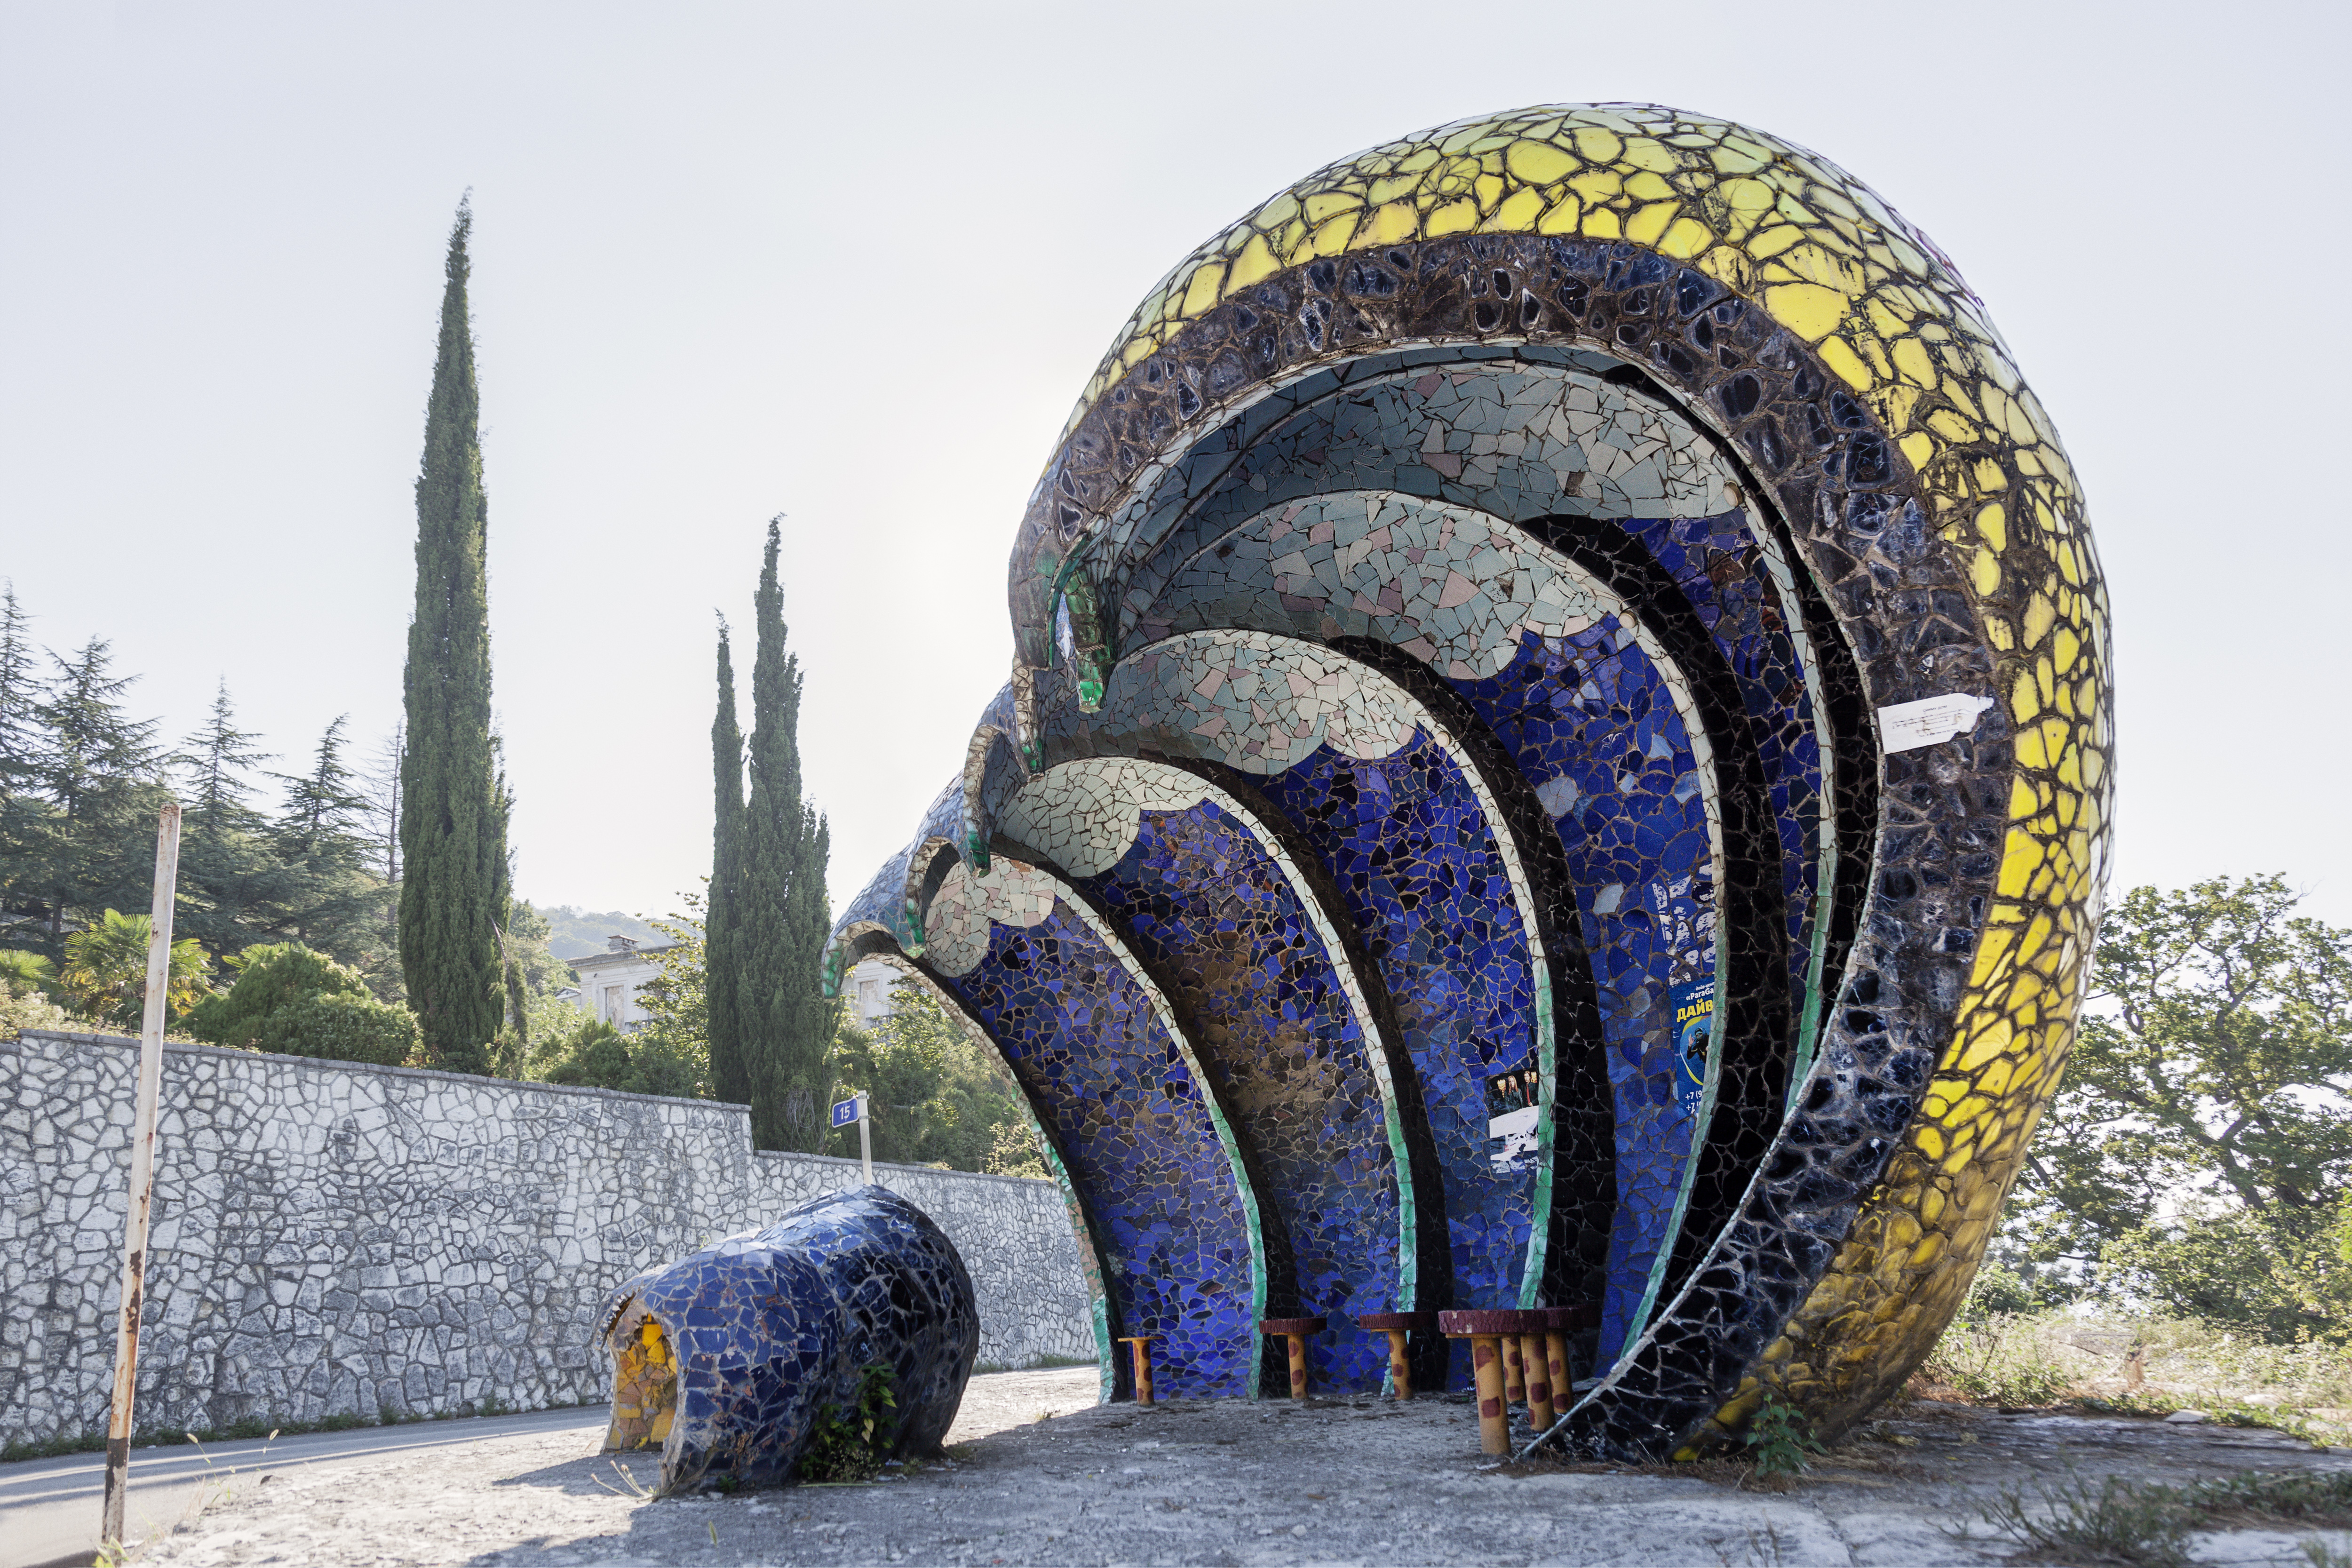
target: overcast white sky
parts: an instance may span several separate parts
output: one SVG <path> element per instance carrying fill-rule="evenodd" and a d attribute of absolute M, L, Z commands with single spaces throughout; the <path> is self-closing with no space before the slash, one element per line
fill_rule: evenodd
<path fill-rule="evenodd" d="M 712 611 L 746 626 L 764 520 L 787 511 L 787 619 L 808 679 L 802 736 L 810 791 L 833 821 L 836 903 L 908 835 L 1009 665 L 1004 563 L 1021 505 L 1079 389 L 1127 312 L 1182 252 L 1287 182 L 1371 142 L 1467 114 L 1548 100 L 1652 100 L 1754 122 L 1841 161 L 1930 233 L 1986 299 L 2084 474 L 2118 612 L 2122 881 L 2178 884 L 2215 872 L 2287 871 L 2332 921 L 2352 923 L 2342 598 L 2351 579 L 2346 479 L 2311 468 L 2347 442 L 2346 7 L 2325 4 L 1465 5 L 1398 3 L 1003 5 L 0 5 L 0 561 L 52 648 L 112 637 L 138 708 L 186 732 L 224 675 L 249 725 L 297 755 L 341 711 L 370 745 L 396 721 L 412 575 L 413 499 L 446 228 L 471 186 L 499 702 L 515 789 L 519 890 L 541 901 L 660 911 L 708 868 Z"/>

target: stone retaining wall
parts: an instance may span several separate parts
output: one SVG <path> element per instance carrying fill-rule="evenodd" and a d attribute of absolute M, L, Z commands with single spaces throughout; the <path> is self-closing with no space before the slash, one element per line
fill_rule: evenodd
<path fill-rule="evenodd" d="M 797 1201 L 858 1182 L 857 1162 L 753 1152 L 744 1107 L 187 1046 L 168 1046 L 164 1056 L 155 1211 L 139 1384 L 142 1428 L 225 1427 L 241 1419 L 310 1422 L 340 1413 L 444 1413 L 493 1400 L 525 1408 L 602 1399 L 609 1392 L 593 1322 L 612 1287 L 641 1268 L 765 1221 Z M 0 1437 L 14 1443 L 103 1432 L 114 1341 L 137 1044 L 110 1037 L 33 1032 L 0 1046 Z M 1096 1341 L 1066 1210 L 1051 1183 L 877 1164 L 877 1178 L 924 1207 L 956 1242 L 973 1275 L 982 1310 L 982 1361 L 1022 1366 L 1043 1355 L 1096 1357 Z"/>

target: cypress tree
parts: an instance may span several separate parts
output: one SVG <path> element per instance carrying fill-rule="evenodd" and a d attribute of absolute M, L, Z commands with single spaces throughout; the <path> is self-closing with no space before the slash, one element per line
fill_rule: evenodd
<path fill-rule="evenodd" d="M 400 841 L 404 868 L 397 930 L 408 1001 L 421 1019 L 425 1057 L 436 1067 L 483 1073 L 504 1006 L 498 931 L 507 907 L 506 803 L 491 728 L 491 678 L 485 558 L 487 521 L 478 437 L 478 401 L 467 292 L 470 202 L 460 205 L 448 245 L 436 370 L 427 411 L 425 447 L 417 483 L 416 595 L 404 678 L 407 752 L 402 780 Z"/>
<path fill-rule="evenodd" d="M 720 619 L 717 652 L 717 706 L 711 733 L 714 772 L 713 861 L 705 915 L 707 1035 L 713 1097 L 730 1103 L 747 1103 L 752 1096 L 737 998 L 739 977 L 736 952 L 744 810 L 742 737 L 738 720 L 729 628 Z"/>
<path fill-rule="evenodd" d="M 824 821 L 803 799 L 796 731 L 802 679 L 795 657 L 788 652 L 778 574 L 781 520 L 771 520 L 755 605 L 756 647 L 752 683 L 754 723 L 750 748 L 750 790 L 744 817 L 734 939 L 735 997 L 749 1074 L 755 1147 L 813 1149 L 824 1131 L 821 1100 L 830 1087 L 825 1067 L 835 1011 L 820 994 L 822 948 L 830 925 L 825 878 L 830 833 Z"/>

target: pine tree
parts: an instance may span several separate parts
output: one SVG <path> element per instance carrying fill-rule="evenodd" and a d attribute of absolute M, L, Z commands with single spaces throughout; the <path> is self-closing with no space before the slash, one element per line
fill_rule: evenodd
<path fill-rule="evenodd" d="M 188 739 L 180 761 L 189 774 L 188 818 L 192 826 L 242 824 L 250 816 L 245 772 L 274 757 L 253 743 L 260 737 L 238 728 L 224 676 L 219 679 L 205 727 Z"/>
<path fill-rule="evenodd" d="M 158 721 L 130 719 L 121 699 L 135 677 L 114 677 L 110 642 L 94 636 L 72 657 L 51 656 L 58 669 L 32 711 L 47 736 L 38 784 L 51 808 L 38 826 L 26 879 L 45 899 L 49 946 L 60 956 L 68 911 L 92 918 L 104 908 L 139 909 L 151 902 L 155 813 L 166 796 L 163 785 L 164 761 L 154 742 Z"/>
<path fill-rule="evenodd" d="M 49 810 L 37 794 L 46 767 L 47 738 L 36 712 L 42 692 L 26 629 L 30 617 L 22 608 L 12 582 L 0 582 L 0 939 L 29 938 L 35 922 L 44 910 L 37 858 Z"/>
<path fill-rule="evenodd" d="M 485 554 L 487 521 L 478 436 L 478 405 L 467 290 L 470 203 L 459 207 L 448 247 L 436 362 L 417 496 L 416 595 L 404 679 L 407 750 L 403 779 L 398 941 L 409 1004 L 420 1016 L 426 1057 L 436 1065 L 460 1071 L 484 1072 L 505 1001 L 497 930 L 507 910 L 506 799 L 491 731 L 491 674 Z"/>
<path fill-rule="evenodd" d="M 744 826 L 743 742 L 738 720 L 729 628 L 720 619 L 717 656 L 717 702 L 712 732 L 714 779 L 713 859 L 705 922 L 707 1034 L 712 1095 L 730 1103 L 747 1103 L 752 1094 L 737 995 L 739 981 L 738 948 L 741 839 Z"/>
<path fill-rule="evenodd" d="M 185 776 L 188 808 L 179 859 L 179 907 L 174 928 L 217 957 L 236 952 L 272 934 L 289 895 L 284 866 L 261 834 L 265 819 L 251 805 L 247 772 L 272 757 L 256 743 L 259 737 L 238 727 L 232 700 L 222 678 L 204 727 L 187 739 L 177 761 Z"/>
<path fill-rule="evenodd" d="M 12 581 L 0 582 L 0 810 L 38 783 L 43 752 L 41 731 L 33 712 L 41 692 L 33 666 L 33 648 L 26 634 L 30 617 L 22 609 Z"/>
<path fill-rule="evenodd" d="M 750 749 L 751 784 L 745 816 L 735 931 L 736 1004 L 748 1057 L 753 1141 L 761 1148 L 814 1148 L 824 1131 L 820 1102 L 830 1086 L 824 1072 L 835 1009 L 820 995 L 821 955 L 830 920 L 824 879 L 830 833 L 824 821 L 803 801 L 796 731 L 802 679 L 795 657 L 788 653 L 778 574 L 780 519 L 771 521 L 755 605 L 756 647 L 752 683 L 754 724 Z"/>

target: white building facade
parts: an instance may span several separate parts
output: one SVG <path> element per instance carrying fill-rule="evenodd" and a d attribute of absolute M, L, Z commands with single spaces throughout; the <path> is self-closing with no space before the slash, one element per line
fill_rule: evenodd
<path fill-rule="evenodd" d="M 850 1020 L 862 1027 L 869 1026 L 889 1012 L 893 1005 L 893 994 L 905 977 L 896 966 L 879 959 L 868 958 L 852 967 L 843 980 L 843 993 L 848 1001 Z"/>
<path fill-rule="evenodd" d="M 672 951 L 676 944 L 641 946 L 626 937 L 608 937 L 608 952 L 564 961 L 579 977 L 579 1005 L 592 1012 L 596 1019 L 630 1033 L 650 1020 L 651 1013 L 639 1002 L 641 990 L 660 977 L 661 970 L 656 956 Z"/>
<path fill-rule="evenodd" d="M 578 976 L 578 1003 L 598 1019 L 628 1033 L 650 1020 L 651 1013 L 640 1001 L 641 989 L 661 977 L 657 956 L 672 951 L 676 944 L 639 946 L 628 938 L 613 936 L 605 952 L 564 961 Z M 844 978 L 843 992 L 849 1004 L 848 1020 L 862 1027 L 870 1026 L 891 1010 L 895 992 L 905 977 L 894 965 L 877 959 L 867 959 L 854 966 Z"/>

